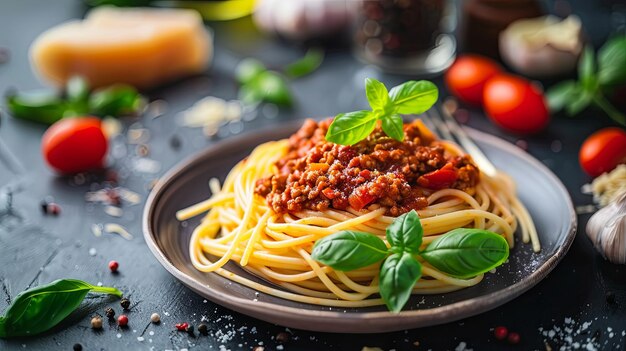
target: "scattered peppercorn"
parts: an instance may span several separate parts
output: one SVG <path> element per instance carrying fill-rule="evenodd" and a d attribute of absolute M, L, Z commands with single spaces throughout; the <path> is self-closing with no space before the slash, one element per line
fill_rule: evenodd
<path fill-rule="evenodd" d="M 152 323 L 156 324 L 160 322 L 160 315 L 157 313 L 152 313 L 151 317 L 150 318 Z"/>
<path fill-rule="evenodd" d="M 83 348 L 81 344 L 77 343 L 73 345 L 73 351 L 82 351 Z"/>
<path fill-rule="evenodd" d="M 121 197 L 118 191 L 114 188 L 107 188 L 105 192 L 107 199 L 108 203 L 114 206 L 120 206 L 122 202 Z"/>
<path fill-rule="evenodd" d="M 499 326 L 494 329 L 494 337 L 498 340 L 505 340 L 508 334 L 508 330 L 506 327 L 502 326 Z"/>
<path fill-rule="evenodd" d="M 611 304 L 615 303 L 615 294 L 611 291 L 607 291 L 605 295 L 605 300 L 606 298 L 607 303 Z"/>
<path fill-rule="evenodd" d="M 149 152 L 149 148 L 147 145 L 143 144 L 139 144 L 136 148 L 136 154 L 141 157 L 143 157 L 148 156 Z"/>
<path fill-rule="evenodd" d="M 520 336 L 519 334 L 515 332 L 512 332 L 508 334 L 508 338 L 507 339 L 510 344 L 518 344 L 520 341 Z"/>
<path fill-rule="evenodd" d="M 130 306 L 130 302 L 128 298 L 122 298 L 120 302 L 121 307 L 125 310 L 128 310 Z"/>
<path fill-rule="evenodd" d="M 40 206 L 41 209 L 44 215 L 56 215 L 60 214 L 61 210 L 61 207 L 57 204 L 47 199 L 45 199 L 41 201 Z"/>
<path fill-rule="evenodd" d="M 93 316 L 91 320 L 91 327 L 94 329 L 101 329 L 102 327 L 102 318 L 99 316 Z"/>
<path fill-rule="evenodd" d="M 52 202 L 48 204 L 48 213 L 53 215 L 55 216 L 59 215 L 61 211 L 61 207 L 57 204 Z"/>
<path fill-rule="evenodd" d="M 288 333 L 284 332 L 279 332 L 276 337 L 276 341 L 280 343 L 285 343 L 289 341 L 290 340 L 290 336 Z"/>
<path fill-rule="evenodd" d="M 128 325 L 128 321 L 129 321 L 127 316 L 125 315 L 120 315 L 117 320 L 119 326 L 124 327 Z"/>
<path fill-rule="evenodd" d="M 185 322 L 183 323 L 177 323 L 175 326 L 178 331 L 186 331 L 189 325 L 187 325 L 189 324 Z"/>
<path fill-rule="evenodd" d="M 42 211 L 43 214 L 48 214 L 48 201 L 44 200 L 43 199 L 40 203 L 40 207 Z"/>
<path fill-rule="evenodd" d="M 179 149 L 181 145 L 181 141 L 178 135 L 173 135 L 170 139 L 170 145 L 172 149 L 177 150 Z"/>
<path fill-rule="evenodd" d="M 190 324 L 189 323 L 185 329 L 186 332 L 192 335 L 193 335 L 194 331 L 194 329 L 193 325 Z"/>
<path fill-rule="evenodd" d="M 112 273 L 117 273 L 119 267 L 119 263 L 117 261 L 113 260 L 108 263 L 108 266 Z"/>
<path fill-rule="evenodd" d="M 198 326 L 198 332 L 203 335 L 208 335 L 208 326 L 206 324 L 202 323 Z"/>
<path fill-rule="evenodd" d="M 114 318 L 115 314 L 115 311 L 110 307 L 108 308 L 106 308 L 105 313 L 106 317 L 110 319 Z"/>

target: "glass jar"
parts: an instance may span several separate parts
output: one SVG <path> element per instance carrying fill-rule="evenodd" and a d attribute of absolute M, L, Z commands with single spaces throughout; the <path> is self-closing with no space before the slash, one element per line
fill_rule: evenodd
<path fill-rule="evenodd" d="M 362 0 L 357 3 L 357 15 L 354 34 L 355 52 L 358 58 L 366 62 L 374 64 L 389 72 L 422 75 L 430 75 L 438 73 L 447 68 L 454 60 L 456 52 L 456 41 L 452 33 L 456 25 L 456 15 L 453 1 L 447 0 Z"/>

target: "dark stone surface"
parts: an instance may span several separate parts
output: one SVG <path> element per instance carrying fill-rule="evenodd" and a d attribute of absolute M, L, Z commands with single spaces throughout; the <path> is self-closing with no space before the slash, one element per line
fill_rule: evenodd
<path fill-rule="evenodd" d="M 4 310 L 14 296 L 26 288 L 61 278 L 76 278 L 121 288 L 130 299 L 129 328 L 119 330 L 105 320 L 103 331 L 92 331 L 89 318 L 96 313 L 103 315 L 106 307 L 113 307 L 118 315 L 123 313 L 118 301 L 100 297 L 89 298 L 77 312 L 51 331 L 39 336 L 25 339 L 0 340 L 0 350 L 70 350 L 76 342 L 82 344 L 84 350 L 213 349 L 249 350 L 262 342 L 268 351 L 277 348 L 276 336 L 286 329 L 235 313 L 206 301 L 183 286 L 163 269 L 145 246 L 141 233 L 140 220 L 142 204 L 123 207 L 125 213 L 120 219 L 108 216 L 101 205 L 85 204 L 85 192 L 101 186 L 101 177 L 77 186 L 72 179 L 55 176 L 43 163 L 39 150 L 44 126 L 8 118 L 4 113 L 0 125 L 0 138 L 27 169 L 23 174 L 14 174 L 0 164 L 0 187 L 16 180 L 23 190 L 14 193 L 14 212 L 0 214 L 0 310 Z M 581 326 L 584 322 L 592 322 L 586 331 L 572 338 L 583 345 L 595 335 L 595 344 L 602 349 L 624 349 L 626 274 L 624 267 L 607 263 L 595 251 L 583 232 L 588 216 L 581 216 L 577 237 L 567 256 L 544 281 L 514 301 L 487 313 L 446 325 L 384 334 L 356 335 L 329 334 L 292 330 L 290 340 L 284 344 L 284 350 L 360 350 L 364 346 L 377 346 L 387 350 L 452 350 L 464 344 L 475 350 L 502 349 L 510 347 L 492 338 L 491 328 L 502 324 L 521 334 L 521 344 L 509 348 L 521 350 L 545 350 L 544 338 L 555 349 L 571 343 L 556 336 L 543 336 L 539 330 Z M 273 66 L 278 66 L 300 56 L 305 49 L 258 35 L 248 20 L 213 25 L 218 48 L 214 65 L 207 74 L 172 84 L 150 93 L 151 98 L 164 98 L 169 104 L 168 114 L 156 119 L 124 120 L 125 127 L 138 123 L 151 131 L 150 157 L 160 162 L 161 170 L 156 174 L 142 174 L 132 170 L 135 150 L 120 139 L 115 143 L 126 150 L 126 156 L 113 160 L 111 168 L 120 171 L 122 185 L 146 197 L 149 183 L 186 156 L 211 144 L 198 129 L 179 127 L 175 115 L 200 98 L 209 95 L 233 99 L 237 93 L 231 72 L 240 58 L 254 56 Z M 330 51 L 322 67 L 312 75 L 293 82 L 292 86 L 298 105 L 291 111 L 284 111 L 272 119 L 262 115 L 243 126 L 246 131 L 293 118 L 328 115 L 367 106 L 361 89 L 364 76 L 380 77 L 388 85 L 395 85 L 408 77 L 385 75 L 354 60 L 347 52 L 337 49 Z M 9 62 L 0 64 L 0 92 L 8 88 L 29 89 L 42 87 L 29 68 L 27 54 L 28 46 L 38 33 L 61 21 L 81 16 L 85 10 L 77 0 L 38 1 L 31 0 L 11 1 L 0 1 L 0 46 L 10 50 Z M 580 192 L 580 186 L 589 181 L 577 164 L 577 153 L 582 140 L 594 130 L 612 123 L 600 113 L 591 109 L 580 119 L 556 118 L 541 135 L 525 138 L 529 152 L 550 167 L 567 186 L 576 206 L 588 204 L 592 200 Z M 601 44 L 614 24 L 609 14 L 610 1 L 571 1 L 595 44 Z M 108 234 L 96 238 L 91 231 L 92 223 L 120 223 L 135 236 L 131 241 Z M 477 111 L 473 111 L 468 124 L 513 141 L 518 139 L 495 128 Z M 209 329 L 209 336 L 194 335 L 175 331 L 174 323 L 187 322 L 197 326 L 204 317 Z M 44 216 L 38 206 L 45 196 L 52 196 L 63 209 L 59 216 Z M 113 259 L 120 262 L 119 274 L 110 274 L 106 264 Z M 180 148 L 171 148 L 169 140 L 174 134 L 181 138 Z M 150 324 L 150 314 L 159 312 L 162 322 L 158 325 Z M 613 291 L 615 302 L 608 304 L 605 295 Z"/>

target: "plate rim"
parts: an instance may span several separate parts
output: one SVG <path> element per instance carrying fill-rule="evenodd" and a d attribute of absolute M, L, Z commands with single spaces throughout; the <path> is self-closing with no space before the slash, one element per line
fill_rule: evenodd
<path fill-rule="evenodd" d="M 364 333 L 396 331 L 411 328 L 436 325 L 461 319 L 483 313 L 498 307 L 516 298 L 533 287 L 550 273 L 567 253 L 575 238 L 578 225 L 577 218 L 571 197 L 562 181 L 546 166 L 534 157 L 505 140 L 494 135 L 465 126 L 466 130 L 473 139 L 481 139 L 519 157 L 532 164 L 557 185 L 556 190 L 564 196 L 569 214 L 569 228 L 563 242 L 552 255 L 532 273 L 518 282 L 495 292 L 446 305 L 422 310 L 418 309 L 396 313 L 385 311 L 379 311 L 348 314 L 337 311 L 310 310 L 287 306 L 265 301 L 254 301 L 230 295 L 216 293 L 213 289 L 183 272 L 170 262 L 158 245 L 153 234 L 151 219 L 158 199 L 173 180 L 191 164 L 211 153 L 213 149 L 225 148 L 236 145 L 247 135 L 277 133 L 276 126 L 269 128 L 264 128 L 244 133 L 236 137 L 221 140 L 193 153 L 168 170 L 160 179 L 147 198 L 142 217 L 142 230 L 144 238 L 150 250 L 164 268 L 177 279 L 200 295 L 207 298 L 213 302 L 233 310 L 259 319 L 288 326 L 315 331 Z M 316 323 L 311 323 L 312 319 L 335 319 L 345 322 L 342 327 L 335 326 L 332 330 L 316 327 Z M 279 131 L 295 130 L 303 121 L 299 119 L 279 127 Z M 356 326 L 349 326 L 356 321 L 367 322 Z M 306 319 L 308 323 L 295 323 L 300 319 Z M 266 317 L 269 311 L 275 318 Z M 401 319 L 406 323 L 396 323 Z"/>

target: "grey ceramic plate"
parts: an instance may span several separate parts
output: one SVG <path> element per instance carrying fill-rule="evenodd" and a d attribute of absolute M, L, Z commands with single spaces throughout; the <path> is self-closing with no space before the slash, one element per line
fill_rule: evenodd
<path fill-rule="evenodd" d="M 183 162 L 165 175 L 149 196 L 143 216 L 143 230 L 147 244 L 160 263 L 173 275 L 192 290 L 214 302 L 241 313 L 284 326 L 314 331 L 367 333 L 393 331 L 445 323 L 481 313 L 510 301 L 535 285 L 545 277 L 565 255 L 575 236 L 577 221 L 570 198 L 565 188 L 555 175 L 539 162 L 518 148 L 498 138 L 473 130 L 467 130 L 496 166 L 510 174 L 517 182 L 520 198 L 528 208 L 536 224 L 543 248 L 539 254 L 533 253 L 529 245 L 518 243 L 512 252 L 508 263 L 498 269 L 495 274 L 488 274 L 480 284 L 460 291 L 439 295 L 413 296 L 403 311 L 397 315 L 386 312 L 384 307 L 349 309 L 338 309 L 298 303 L 262 294 L 256 296 L 254 290 L 230 281 L 216 274 L 198 272 L 191 264 L 188 252 L 188 243 L 193 228 L 197 225 L 199 217 L 180 224 L 175 218 L 175 211 L 205 199 L 209 196 L 208 179 L 216 176 L 223 179 L 232 166 L 244 157 L 259 143 L 286 137 L 300 126 L 301 121 L 278 128 L 251 133 L 223 141 L 212 146 Z M 265 284 L 269 284 L 244 271 L 231 261 L 226 268 Z"/>

